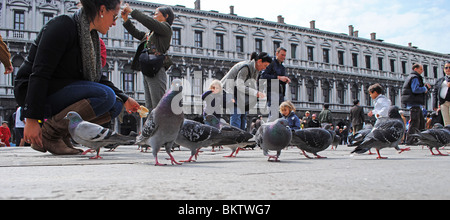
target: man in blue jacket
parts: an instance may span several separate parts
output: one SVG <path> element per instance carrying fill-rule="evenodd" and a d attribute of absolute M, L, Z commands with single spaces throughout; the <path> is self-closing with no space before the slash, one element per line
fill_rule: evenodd
<path fill-rule="evenodd" d="M 431 84 L 425 84 L 422 75 L 421 75 L 424 71 L 422 65 L 418 64 L 413 64 L 413 71 L 410 75 L 406 80 L 403 86 L 402 91 L 402 104 L 407 108 L 411 110 L 411 120 L 409 129 L 407 134 L 406 145 L 414 144 L 412 138 L 410 138 L 410 134 L 412 134 L 417 130 L 421 130 L 425 128 L 425 123 L 424 116 L 422 112 L 422 109 L 426 102 L 426 95 L 431 88 Z"/>

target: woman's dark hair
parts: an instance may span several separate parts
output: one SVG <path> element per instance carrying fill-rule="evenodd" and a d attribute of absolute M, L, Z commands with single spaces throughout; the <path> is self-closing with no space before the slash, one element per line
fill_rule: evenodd
<path fill-rule="evenodd" d="M 175 17 L 173 10 L 171 7 L 161 7 L 156 10 L 158 10 L 162 13 L 164 17 L 167 17 L 167 19 L 166 19 L 168 23 L 172 26 L 174 21 Z"/>
<path fill-rule="evenodd" d="M 93 22 L 99 11 L 101 6 L 104 5 L 105 7 L 108 11 L 117 9 L 117 5 L 120 5 L 120 0 L 80 0 L 81 3 L 88 18 L 90 22 Z"/>
<path fill-rule="evenodd" d="M 272 63 L 272 58 L 267 53 L 263 52 L 259 53 L 255 52 L 251 54 L 251 59 L 249 60 L 262 60 L 262 62 L 265 62 Z"/>

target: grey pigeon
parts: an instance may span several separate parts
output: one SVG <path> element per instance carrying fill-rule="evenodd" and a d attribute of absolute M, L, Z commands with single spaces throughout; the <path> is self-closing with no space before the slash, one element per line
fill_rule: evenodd
<path fill-rule="evenodd" d="M 131 136 L 125 136 L 118 134 L 112 130 L 108 129 L 96 124 L 88 122 L 83 120 L 80 115 L 76 112 L 70 112 L 66 115 L 65 119 L 70 120 L 68 128 L 70 134 L 73 140 L 78 143 L 93 150 L 97 151 L 97 156 L 89 159 L 103 159 L 99 156 L 100 152 L 100 148 L 105 147 L 112 145 L 133 145 L 134 143 L 135 137 Z M 89 150 L 85 152 L 82 154 L 84 155 L 92 150 Z"/>
<path fill-rule="evenodd" d="M 439 151 L 439 148 L 443 147 L 449 144 L 450 144 L 450 126 L 447 126 L 443 128 L 435 128 L 419 133 L 413 134 L 410 136 L 418 138 L 419 142 L 416 144 L 421 145 L 423 145 L 428 146 L 433 156 L 449 156 L 446 154 L 444 154 Z M 438 151 L 438 155 L 433 152 L 433 148 L 434 148 Z"/>
<path fill-rule="evenodd" d="M 229 158 L 236 157 L 239 151 L 244 148 L 250 145 L 254 145 L 256 143 L 253 135 L 250 133 L 239 128 L 229 125 L 230 126 L 222 125 L 221 131 L 222 135 L 226 136 L 233 139 L 235 143 L 231 144 L 222 144 L 222 145 L 231 149 L 232 153 L 227 156 L 223 156 Z"/>
<path fill-rule="evenodd" d="M 239 139 L 242 135 L 242 132 L 238 130 L 230 129 L 227 127 L 220 129 L 197 122 L 190 120 L 185 119 L 182 127 L 176 140 L 176 143 L 191 150 L 191 157 L 186 161 L 181 162 L 193 162 L 193 157 L 198 155 L 198 152 L 201 148 L 210 146 L 229 145 L 236 144 L 241 140 Z M 253 138 L 252 134 L 250 138 Z"/>
<path fill-rule="evenodd" d="M 349 143 L 351 143 L 347 146 L 352 147 L 359 146 L 364 140 L 365 137 L 373 130 L 373 126 L 371 125 L 367 125 L 369 126 L 365 126 L 363 130 L 361 130 L 355 134 L 355 135 L 350 138 Z"/>
<path fill-rule="evenodd" d="M 305 157 L 312 159 L 305 153 L 308 152 L 313 154 L 319 159 L 326 158 L 319 155 L 316 153 L 326 150 L 332 143 L 334 134 L 329 130 L 324 129 L 320 128 L 310 128 L 308 129 L 298 130 L 294 132 L 292 138 L 291 145 L 296 146 L 302 151 Z"/>
<path fill-rule="evenodd" d="M 151 146 L 153 155 L 155 158 L 155 166 L 160 166 L 165 165 L 158 162 L 157 154 L 163 146 L 164 147 L 171 160 L 172 165 L 174 164 L 181 165 L 180 163 L 176 162 L 171 153 L 172 147 L 184 122 L 184 114 L 180 106 L 182 99 L 182 89 L 183 89 L 181 80 L 175 79 L 172 83 L 171 88 L 164 96 L 156 108 L 152 111 L 144 125 L 141 135 L 136 138 L 136 144 L 142 146 L 148 145 Z"/>
<path fill-rule="evenodd" d="M 223 135 L 227 134 L 228 135 L 234 135 L 236 142 L 233 144 L 221 144 L 231 149 L 232 153 L 227 156 L 223 156 L 229 158 L 236 157 L 240 150 L 241 149 L 246 147 L 249 146 L 255 145 L 255 143 L 254 136 L 250 133 L 235 127 L 234 127 L 218 118 L 213 115 L 207 115 L 206 118 L 205 122 L 207 122 L 214 127 L 215 127 L 222 130 Z"/>
<path fill-rule="evenodd" d="M 364 140 L 352 153 L 356 153 L 361 154 L 366 152 L 372 148 L 376 148 L 378 155 L 378 159 L 388 159 L 385 157 L 381 157 L 380 150 L 384 148 L 396 148 L 397 150 L 401 150 L 401 152 L 409 150 L 410 149 L 399 149 L 398 146 L 405 132 L 405 126 L 401 117 L 399 113 L 399 108 L 395 106 L 391 106 L 389 110 L 389 117 L 383 120 L 379 120 L 376 124 L 374 128 L 364 139 Z"/>
<path fill-rule="evenodd" d="M 255 136 L 256 142 L 263 150 L 264 155 L 269 157 L 268 160 L 274 159 L 274 162 L 279 162 L 279 157 L 281 153 L 281 150 L 288 146 L 291 142 L 292 138 L 292 134 L 291 130 L 288 125 L 288 121 L 285 119 L 277 119 L 276 121 L 267 123 L 262 125 L 258 130 Z M 277 151 L 277 155 L 273 156 L 269 155 L 269 151 Z"/>

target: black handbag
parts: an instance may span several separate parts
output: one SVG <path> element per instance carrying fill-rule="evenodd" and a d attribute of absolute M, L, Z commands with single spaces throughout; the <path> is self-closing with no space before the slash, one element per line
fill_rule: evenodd
<path fill-rule="evenodd" d="M 154 32 L 153 32 L 146 34 L 147 41 L 145 44 L 140 56 L 139 55 L 139 60 L 141 68 L 141 72 L 146 76 L 151 77 L 155 77 L 156 75 L 160 70 L 163 66 L 166 58 L 166 55 L 162 54 L 163 53 L 158 52 L 155 45 L 151 43 L 150 38 L 153 36 Z"/>
<path fill-rule="evenodd" d="M 154 53 L 151 53 L 149 49 L 145 48 L 141 53 L 139 60 L 141 68 L 141 72 L 146 76 L 151 77 L 155 77 L 158 72 L 159 72 L 162 67 L 163 69 L 163 64 L 166 57 L 165 55 L 158 55 Z"/>

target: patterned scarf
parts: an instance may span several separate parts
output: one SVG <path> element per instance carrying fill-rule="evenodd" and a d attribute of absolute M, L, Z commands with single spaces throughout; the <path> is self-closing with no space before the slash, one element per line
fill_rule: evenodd
<path fill-rule="evenodd" d="M 80 41 L 83 69 L 84 79 L 90 81 L 99 82 L 101 77 L 101 60 L 99 35 L 96 30 L 90 31 L 90 23 L 87 17 L 84 12 L 84 9 L 81 9 L 74 14 L 74 18 L 77 24 Z"/>

